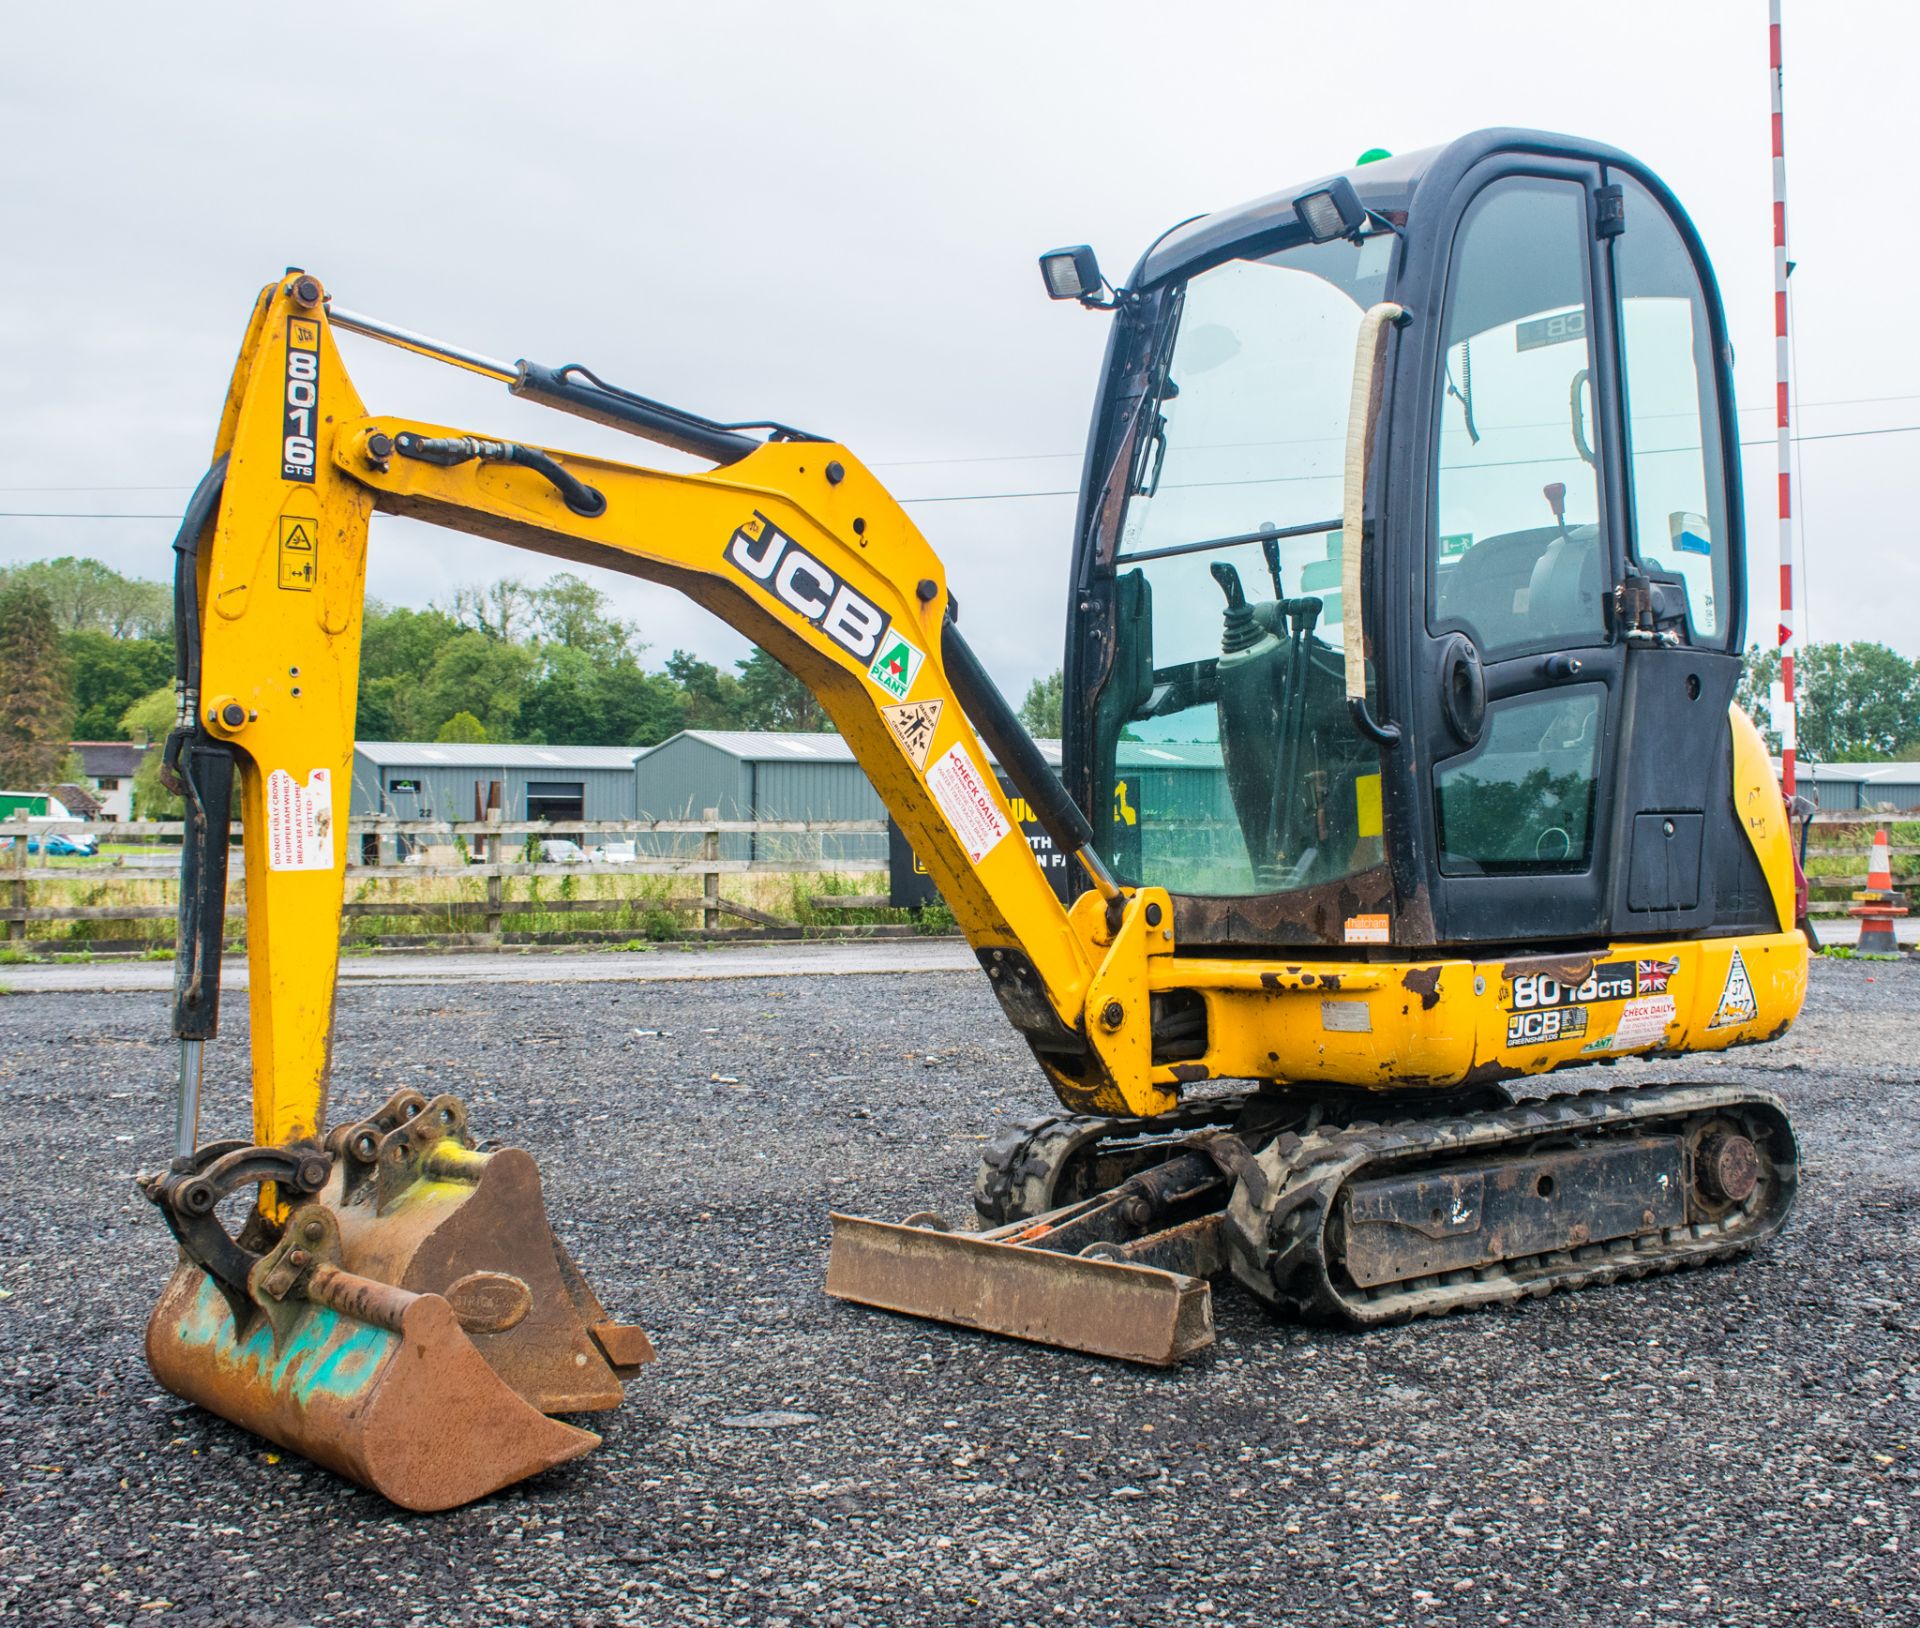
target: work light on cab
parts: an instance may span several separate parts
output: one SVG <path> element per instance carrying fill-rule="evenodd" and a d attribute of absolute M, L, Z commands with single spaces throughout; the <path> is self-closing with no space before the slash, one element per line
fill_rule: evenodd
<path fill-rule="evenodd" d="M 1357 235 L 1366 218 L 1366 213 L 1351 182 L 1342 176 L 1323 187 L 1297 197 L 1294 202 L 1295 210 L 1313 242 L 1322 243 Z"/>
<path fill-rule="evenodd" d="M 1049 297 L 1054 300 L 1077 299 L 1087 304 L 1099 304 L 1104 281 L 1095 253 L 1090 246 L 1084 244 L 1045 252 L 1039 259 Z"/>

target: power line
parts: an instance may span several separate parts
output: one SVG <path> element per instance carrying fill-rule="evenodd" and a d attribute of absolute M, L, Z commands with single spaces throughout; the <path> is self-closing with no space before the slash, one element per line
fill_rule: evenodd
<path fill-rule="evenodd" d="M 1084 449 L 1056 453 L 992 454 L 957 457 L 877 461 L 871 467 L 878 469 L 957 466 L 990 463 L 1072 460 L 1084 458 Z M 132 484 L 120 485 L 0 486 L 0 493 L 69 492 L 188 492 L 192 487 L 172 484 Z M 1920 394 L 1905 394 L 1835 399 L 1813 402 L 1795 402 L 1799 410 L 1920 400 Z M 1820 440 L 1846 435 L 1891 433 L 1908 427 L 1898 425 L 1889 431 L 1838 432 L 1829 436 L 1802 436 L 1798 440 Z M 1737 407 L 1740 414 L 1772 413 L 1775 409 L 1768 404 Z M 1272 442 L 1231 443 L 1229 448 L 1268 445 Z M 989 497 L 1057 494 L 1046 492 L 1029 494 L 984 494 Z M 959 501 L 963 498 L 921 498 L 912 501 Z M 1510 427 L 1547 427 L 1543 424 Z M 1761 446 L 1765 442 L 1741 443 Z M 1676 417 L 1688 415 L 1671 414 L 1661 416 Z"/>
<path fill-rule="evenodd" d="M 898 499 L 902 506 L 1065 497 L 1079 496 L 1077 488 L 919 496 Z M 0 518 L 178 521 L 177 512 L 0 511 Z M 1799 435 L 1792 438 L 1794 444 L 1920 432 L 1920 423 L 1870 429 Z M 1178 483 L 1182 489 L 1273 484 L 1292 481 L 1330 479 L 1330 475 L 1264 477 L 1235 481 Z M 1741 440 L 1742 448 L 1772 445 L 1768 439 Z M 1512 461 L 1516 463 L 1553 463 L 1561 460 L 1551 458 Z M 112 490 L 116 488 L 70 488 L 74 490 Z M 165 490 L 169 488 L 129 488 L 141 490 Z"/>

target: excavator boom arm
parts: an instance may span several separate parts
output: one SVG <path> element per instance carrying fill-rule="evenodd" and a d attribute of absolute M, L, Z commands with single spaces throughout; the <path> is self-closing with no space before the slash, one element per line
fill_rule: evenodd
<path fill-rule="evenodd" d="M 888 490 L 843 447 L 816 440 L 769 440 L 711 472 L 673 472 L 538 448 L 365 412 L 337 350 L 325 298 L 314 278 L 292 274 L 264 291 L 236 371 L 216 453 L 225 459 L 224 489 L 209 529 L 186 542 L 198 646 L 182 687 L 193 714 L 181 756 L 229 751 L 237 769 L 245 844 L 257 1142 L 273 1145 L 316 1135 L 324 1121 L 370 514 L 376 509 L 674 586 L 768 650 L 815 693 L 929 869 L 1001 996 L 1063 1093 L 1090 1109 L 1151 1114 L 1176 1100 L 1148 1077 L 1145 957 L 1169 906 L 1158 890 L 1121 893 L 1092 854 L 1090 832 L 958 635 L 941 561 Z M 1071 911 L 1060 902 L 987 768 L 981 733 L 1097 884 Z M 1129 961 L 1136 1036 L 1084 1021 L 1090 988 L 1111 983 L 1115 953 Z"/>

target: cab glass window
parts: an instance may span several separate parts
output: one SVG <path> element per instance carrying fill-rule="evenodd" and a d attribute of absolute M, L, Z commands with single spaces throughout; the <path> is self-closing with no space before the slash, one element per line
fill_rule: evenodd
<path fill-rule="evenodd" d="M 1109 560 L 1116 605 L 1112 664 L 1092 710 L 1095 774 L 1115 789 L 1100 849 L 1123 878 L 1191 895 L 1259 895 L 1326 885 L 1383 863 L 1378 749 L 1354 727 L 1344 691 L 1340 529 L 1345 439 L 1357 334 L 1364 310 L 1382 296 L 1397 240 L 1385 229 L 1359 240 L 1303 245 L 1207 268 L 1165 291 L 1145 395 L 1129 428 L 1125 510 Z"/>
<path fill-rule="evenodd" d="M 1433 627 L 1468 632 L 1485 660 L 1604 641 L 1603 596 L 1610 578 L 1600 524 L 1589 331 L 1587 193 L 1576 183 L 1514 177 L 1491 184 L 1469 206 L 1456 240 L 1447 290 L 1439 416 L 1436 522 L 1431 547 Z"/>
<path fill-rule="evenodd" d="M 1710 330 L 1699 275 L 1676 225 L 1653 195 L 1630 177 L 1618 176 L 1624 195 L 1626 231 L 1611 241 L 1618 297 L 1630 460 L 1632 540 L 1637 559 L 1651 571 L 1679 579 L 1685 586 L 1690 637 L 1694 644 L 1725 647 L 1730 636 L 1729 547 L 1723 455 Z"/>
<path fill-rule="evenodd" d="M 1442 873 L 1450 875 L 1581 872 L 1591 861 L 1594 797 L 1606 687 L 1593 683 L 1531 693 L 1496 703 L 1488 709 L 1486 729 L 1475 749 L 1448 762 L 1436 774 Z"/>

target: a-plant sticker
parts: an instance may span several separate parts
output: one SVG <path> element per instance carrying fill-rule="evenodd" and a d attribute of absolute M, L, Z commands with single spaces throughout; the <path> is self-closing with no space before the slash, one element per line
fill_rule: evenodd
<path fill-rule="evenodd" d="M 869 678 L 884 691 L 899 700 L 906 700 L 925 659 L 924 653 L 897 632 L 892 632 L 881 641 L 879 653 L 870 666 Z"/>

